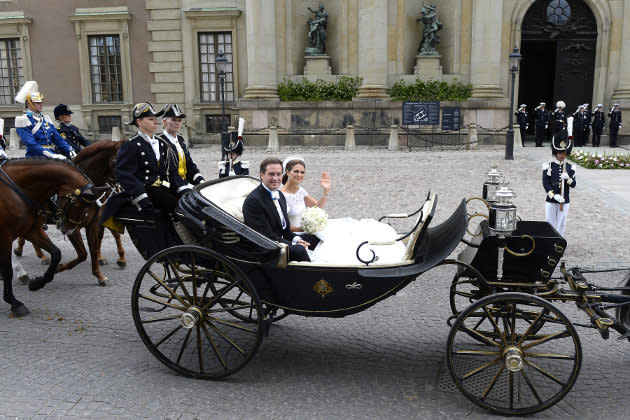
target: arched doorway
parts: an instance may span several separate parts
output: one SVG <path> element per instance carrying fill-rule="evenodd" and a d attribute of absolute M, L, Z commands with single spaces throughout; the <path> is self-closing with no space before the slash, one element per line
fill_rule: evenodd
<path fill-rule="evenodd" d="M 521 31 L 521 50 L 524 57 L 521 67 L 519 83 L 518 102 L 527 104 L 530 112 L 543 100 L 552 112 L 555 107 L 555 102 L 560 99 L 566 101 L 568 113 L 573 113 L 580 104 L 587 103 L 591 104 L 593 92 L 597 34 L 597 24 L 594 14 L 584 0 L 536 0 L 529 8 L 523 20 Z"/>

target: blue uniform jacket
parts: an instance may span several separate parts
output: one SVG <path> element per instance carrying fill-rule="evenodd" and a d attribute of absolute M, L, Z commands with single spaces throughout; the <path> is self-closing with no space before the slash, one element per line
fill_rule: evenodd
<path fill-rule="evenodd" d="M 204 181 L 204 177 L 201 175 L 200 171 L 192 159 L 188 149 L 182 136 L 177 135 L 177 140 L 184 153 L 186 162 L 186 176 L 184 179 L 191 184 L 196 185 Z M 179 156 L 176 148 L 166 136 L 163 132 L 158 137 L 166 143 L 171 149 L 173 153 L 175 162 L 176 172 L 179 164 Z"/>
<path fill-rule="evenodd" d="M 561 173 L 561 164 L 558 160 L 554 160 L 543 164 L 542 183 L 547 194 L 546 201 L 552 203 L 559 203 L 552 197 L 556 194 L 561 194 L 561 189 L 562 181 L 560 177 Z M 568 174 L 570 178 L 569 180 L 564 180 L 565 184 L 564 189 L 564 197 L 565 203 L 570 203 L 569 194 L 570 188 L 574 188 L 576 185 L 575 171 L 571 164 L 567 162 L 565 165 L 565 170 Z"/>
<path fill-rule="evenodd" d="M 74 150 L 78 154 L 82 148 L 90 145 L 90 142 L 84 137 L 80 133 L 79 129 L 75 126 L 71 124 L 66 124 L 62 122 L 59 125 L 58 132 Z M 58 153 L 62 153 L 60 150 Z"/>
<path fill-rule="evenodd" d="M 54 153 L 53 147 L 55 146 L 64 154 L 69 156 L 71 148 L 61 135 L 58 132 L 49 116 L 44 114 L 36 115 L 29 111 L 27 113 L 20 115 L 15 118 L 15 127 L 18 135 L 26 148 L 26 157 L 39 157 L 43 156 L 43 151 L 48 150 Z M 33 131 L 38 126 L 37 130 Z"/>

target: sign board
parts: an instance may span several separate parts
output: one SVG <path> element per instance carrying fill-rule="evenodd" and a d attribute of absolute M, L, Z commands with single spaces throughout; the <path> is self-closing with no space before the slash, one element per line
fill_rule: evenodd
<path fill-rule="evenodd" d="M 439 117 L 440 101 L 422 101 L 420 102 L 403 102 L 402 107 L 403 118 L 402 119 L 402 125 L 439 125 Z"/>
<path fill-rule="evenodd" d="M 460 121 L 461 107 L 444 107 L 442 110 L 442 130 L 447 130 L 456 131 L 460 129 Z"/>

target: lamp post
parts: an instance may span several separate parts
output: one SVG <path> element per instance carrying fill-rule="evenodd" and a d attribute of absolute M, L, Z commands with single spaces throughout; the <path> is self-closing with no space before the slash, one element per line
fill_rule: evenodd
<path fill-rule="evenodd" d="M 519 52 L 518 47 L 514 47 L 513 52 L 509 56 L 509 60 L 511 76 L 511 96 L 509 110 L 509 125 L 507 133 L 505 155 L 505 160 L 513 160 L 514 139 L 513 120 L 513 106 L 514 100 L 515 80 L 516 74 L 519 69 L 519 64 L 522 56 Z"/>
<path fill-rule="evenodd" d="M 222 111 L 221 132 L 222 156 L 223 161 L 226 155 L 225 148 L 227 142 L 227 132 L 225 106 L 225 85 L 226 69 L 228 61 L 223 52 L 224 51 L 219 51 L 218 56 L 215 60 L 215 64 L 218 75 L 220 80 L 221 98 Z"/>

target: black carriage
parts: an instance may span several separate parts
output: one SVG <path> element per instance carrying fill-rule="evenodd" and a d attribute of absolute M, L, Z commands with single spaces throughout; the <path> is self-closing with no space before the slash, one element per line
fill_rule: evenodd
<path fill-rule="evenodd" d="M 364 243 L 357 251 L 357 260 L 343 265 L 288 262 L 285 246 L 267 238 L 243 224 L 241 210 L 244 199 L 260 182 L 250 177 L 230 177 L 203 183 L 179 201 L 174 225 L 177 236 L 154 221 L 120 215 L 141 255 L 147 260 L 137 276 L 132 293 L 132 308 L 134 323 L 145 345 L 163 364 L 187 376 L 212 379 L 231 375 L 250 361 L 271 324 L 290 314 L 321 317 L 340 317 L 359 312 L 396 293 L 427 270 L 446 263 L 458 266 L 451 287 L 452 328 L 447 341 L 446 361 L 453 380 L 466 397 L 486 409 L 503 414 L 526 414 L 546 409 L 564 397 L 578 376 L 582 355 L 578 334 L 570 320 L 551 302 L 555 300 L 573 300 L 590 315 L 594 326 L 606 337 L 611 327 L 628 337 L 625 288 L 622 294 L 602 294 L 583 279 L 578 269 L 562 269 L 563 279 L 552 277 L 567 243 L 548 223 L 520 221 L 514 231 L 496 230 L 500 211 L 488 205 L 489 213 L 471 239 L 465 239 L 472 215 L 467 214 L 467 203 L 464 199 L 450 217 L 435 227 L 431 223 L 437 204 L 437 195 L 429 195 L 421 207 L 411 214 L 395 214 L 384 217 L 416 218 L 411 230 L 399 236 L 407 248 L 399 262 L 380 262 L 371 247 L 389 245 Z M 604 302 L 617 302 L 618 318 L 606 315 Z M 456 259 L 446 259 L 463 241 L 465 247 Z"/>

